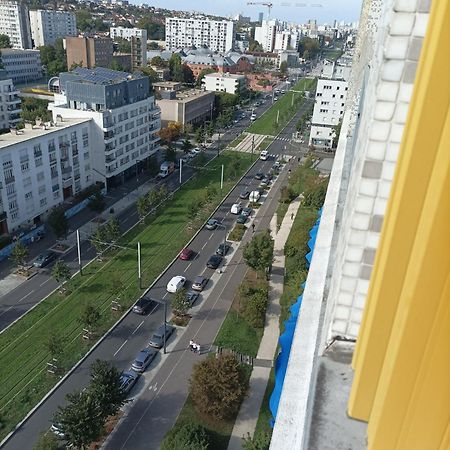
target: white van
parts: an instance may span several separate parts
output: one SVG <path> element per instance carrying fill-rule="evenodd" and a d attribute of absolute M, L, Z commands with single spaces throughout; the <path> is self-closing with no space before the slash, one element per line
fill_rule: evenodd
<path fill-rule="evenodd" d="M 253 203 L 254 203 L 258 202 L 261 196 L 259 191 L 252 191 L 249 196 L 249 201 Z"/>
<path fill-rule="evenodd" d="M 260 156 L 260 160 L 263 160 L 264 161 L 268 159 L 268 152 L 267 150 L 263 150 L 262 152 L 261 150 Z"/>

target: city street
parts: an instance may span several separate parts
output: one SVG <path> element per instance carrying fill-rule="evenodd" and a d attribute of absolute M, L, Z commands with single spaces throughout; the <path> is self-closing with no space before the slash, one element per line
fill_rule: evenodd
<path fill-rule="evenodd" d="M 173 424 L 185 400 L 187 393 L 187 382 L 193 365 L 199 358 L 186 350 L 189 339 L 194 338 L 205 348 L 211 345 L 230 306 L 234 291 L 244 275 L 242 256 L 240 249 L 227 256 L 222 275 L 205 267 L 206 262 L 224 238 L 224 230 L 219 228 L 213 231 L 202 229 L 189 246 L 197 254 L 193 261 L 176 260 L 157 281 L 150 291 L 152 297 L 163 300 L 170 300 L 171 295 L 166 292 L 166 284 L 175 274 L 187 277 L 189 287 L 195 276 L 202 274 L 210 278 L 208 285 L 192 311 L 193 317 L 186 329 L 178 329 L 168 342 L 168 355 L 163 355 L 161 351 L 147 372 L 140 379 L 132 392 L 134 399 L 130 411 L 109 442 L 106 448 L 158 448 L 161 440 Z M 50 427 L 53 415 L 59 405 L 64 404 L 65 395 L 88 384 L 90 365 L 98 358 L 111 361 L 121 370 L 127 369 L 138 351 L 145 347 L 152 333 L 163 321 L 163 308 L 159 307 L 145 317 L 130 312 L 94 350 L 16 432 L 4 445 L 4 449 L 31 449 L 39 434 Z M 253 178 L 256 172 L 268 172 L 274 162 L 274 158 L 267 161 L 258 161 L 225 200 L 214 217 L 218 219 L 230 230 L 236 219 L 230 212 L 231 205 L 236 202 L 242 190 L 256 188 L 259 182 Z M 292 163 L 286 166 L 258 212 L 255 222 L 257 231 L 266 229 L 277 206 L 277 196 L 283 180 L 289 173 Z M 277 155 L 291 153 L 285 149 L 286 142 L 276 139 L 269 148 L 269 153 Z M 292 136 L 297 119 L 303 113 L 301 108 L 283 132 L 287 136 Z M 177 176 L 172 176 L 172 184 L 177 184 Z M 252 238 L 250 230 L 244 239 Z M 38 278 L 39 283 L 43 283 L 43 278 Z"/>

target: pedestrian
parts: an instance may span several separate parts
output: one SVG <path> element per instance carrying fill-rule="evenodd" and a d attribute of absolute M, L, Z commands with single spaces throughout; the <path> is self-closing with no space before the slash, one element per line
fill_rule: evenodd
<path fill-rule="evenodd" d="M 294 213 L 291 213 L 291 220 L 295 219 L 294 218 Z"/>
<path fill-rule="evenodd" d="M 189 343 L 189 348 L 191 351 L 195 351 L 195 347 L 194 346 L 195 344 L 193 340 L 190 340 Z"/>
<path fill-rule="evenodd" d="M 252 233 L 256 232 L 255 231 L 255 225 L 256 224 L 252 223 Z"/>
<path fill-rule="evenodd" d="M 196 353 L 200 354 L 201 352 L 201 348 L 200 344 L 197 343 L 195 344 L 196 348 Z"/>

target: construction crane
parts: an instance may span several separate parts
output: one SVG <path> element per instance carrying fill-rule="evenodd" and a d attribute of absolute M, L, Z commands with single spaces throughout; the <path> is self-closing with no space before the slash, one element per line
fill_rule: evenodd
<path fill-rule="evenodd" d="M 273 3 L 267 2 L 247 2 L 247 5 L 259 5 L 266 6 L 268 9 L 268 20 L 270 19 L 270 15 L 272 7 L 273 7 Z"/>

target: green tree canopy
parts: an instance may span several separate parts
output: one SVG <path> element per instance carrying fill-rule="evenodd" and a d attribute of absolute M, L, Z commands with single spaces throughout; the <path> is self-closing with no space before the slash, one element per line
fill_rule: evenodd
<path fill-rule="evenodd" d="M 88 329 L 92 329 L 96 327 L 101 319 L 101 315 L 99 309 L 92 304 L 86 304 L 84 308 L 82 309 L 80 317 L 80 323 Z"/>
<path fill-rule="evenodd" d="M 67 219 L 65 215 L 65 211 L 63 207 L 55 207 L 52 211 L 48 217 L 47 222 L 58 239 L 66 237 L 68 230 L 68 223 Z"/>
<path fill-rule="evenodd" d="M 70 268 L 68 266 L 62 259 L 58 259 L 54 265 L 52 271 L 52 275 L 56 282 L 59 283 L 64 282 L 69 280 L 71 276 Z"/>
<path fill-rule="evenodd" d="M 28 255 L 28 248 L 21 242 L 19 240 L 13 248 L 9 258 L 13 261 L 16 266 L 23 266 Z"/>
<path fill-rule="evenodd" d="M 163 59 L 159 56 L 156 56 L 152 58 L 150 62 L 151 65 L 161 69 L 164 68 L 168 68 L 168 62 Z"/>
<path fill-rule="evenodd" d="M 264 232 L 256 234 L 251 241 L 246 244 L 243 251 L 243 255 L 247 265 L 256 271 L 261 271 L 270 267 L 273 259 L 273 255 L 274 241 L 270 234 L 269 230 L 264 231 Z"/>
<path fill-rule="evenodd" d="M 181 425 L 177 425 L 169 431 L 161 445 L 161 450 L 208 450 L 210 447 L 210 440 L 206 429 L 198 424 L 190 423 L 186 423 Z"/>
<path fill-rule="evenodd" d="M 2 49 L 7 48 L 11 48 L 11 45 L 9 36 L 4 34 L 0 34 L 0 48 Z"/>

